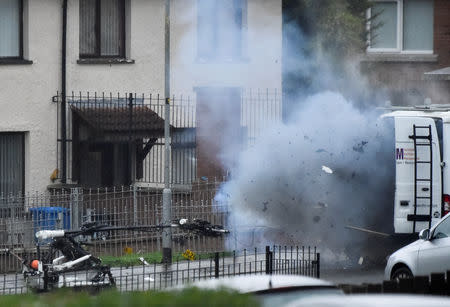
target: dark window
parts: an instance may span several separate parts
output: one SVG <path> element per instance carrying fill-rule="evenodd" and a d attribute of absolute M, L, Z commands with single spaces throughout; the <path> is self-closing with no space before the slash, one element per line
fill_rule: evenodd
<path fill-rule="evenodd" d="M 101 57 L 116 57 L 125 58 L 125 11 L 124 0 L 80 0 L 80 57 L 84 58 Z"/>
<path fill-rule="evenodd" d="M 198 55 L 199 59 L 208 60 L 214 59 L 225 60 L 239 59 L 242 55 L 243 27 L 246 22 L 247 0 L 198 0 Z"/>
<path fill-rule="evenodd" d="M 0 195 L 6 196 L 12 194 L 16 195 L 24 192 L 24 133 L 0 133 Z"/>
<path fill-rule="evenodd" d="M 0 0 L 0 58 L 23 58 L 22 35 L 22 26 L 23 22 L 22 20 L 23 16 L 22 9 L 22 0 Z"/>

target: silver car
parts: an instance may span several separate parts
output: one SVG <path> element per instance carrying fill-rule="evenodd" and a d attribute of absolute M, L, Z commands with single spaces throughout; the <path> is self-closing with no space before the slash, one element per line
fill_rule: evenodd
<path fill-rule="evenodd" d="M 261 303 L 261 306 L 274 307 L 279 307 L 284 306 L 292 301 L 315 296 L 326 296 L 331 295 L 336 296 L 344 296 L 343 291 L 339 289 L 332 283 L 314 278 L 304 276 L 288 275 L 249 275 L 245 276 L 237 276 L 198 281 L 190 284 L 177 287 L 179 289 L 186 287 L 196 287 L 202 289 L 216 289 L 225 288 L 248 294 L 254 294 Z"/>
<path fill-rule="evenodd" d="M 383 294 L 360 294 L 358 295 L 347 295 L 343 297 L 339 296 L 334 297 L 330 296 L 321 297 L 319 296 L 307 298 L 298 301 L 294 301 L 287 305 L 287 307 L 362 307 L 360 306 L 369 307 L 389 307 L 393 306 L 398 307 L 437 307 L 450 306 L 450 299 L 446 297 L 438 297 L 419 295 L 407 295 L 393 294 L 389 295 Z"/>
<path fill-rule="evenodd" d="M 385 280 L 391 279 L 406 278 L 416 276 L 427 276 L 433 273 L 445 272 L 450 269 L 450 214 L 447 214 L 442 220 L 431 229 L 424 229 L 419 234 L 419 240 L 416 241 L 398 250 L 389 257 L 385 270 Z"/>

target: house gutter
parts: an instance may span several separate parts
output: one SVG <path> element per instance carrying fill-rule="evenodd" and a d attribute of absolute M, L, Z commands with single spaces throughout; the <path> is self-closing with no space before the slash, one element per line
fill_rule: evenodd
<path fill-rule="evenodd" d="M 67 0 L 63 0 L 62 23 L 62 37 L 61 70 L 61 106 L 60 110 L 61 122 L 61 183 L 64 184 L 67 182 L 67 139 L 66 104 L 66 61 L 67 51 L 66 47 L 67 35 Z"/>

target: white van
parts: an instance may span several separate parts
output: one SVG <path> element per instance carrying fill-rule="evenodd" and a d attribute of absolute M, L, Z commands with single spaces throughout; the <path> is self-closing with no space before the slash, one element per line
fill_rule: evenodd
<path fill-rule="evenodd" d="M 389 113 L 383 115 L 384 118 L 393 118 L 395 129 L 395 157 L 396 161 L 395 178 L 394 231 L 398 234 L 412 234 L 433 226 L 450 210 L 450 152 L 450 105 L 429 105 L 418 107 L 396 107 Z"/>

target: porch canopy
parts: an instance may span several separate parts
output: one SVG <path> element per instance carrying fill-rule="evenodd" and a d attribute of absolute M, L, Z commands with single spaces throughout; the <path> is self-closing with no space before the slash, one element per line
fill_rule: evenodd
<path fill-rule="evenodd" d="M 134 105 L 131 107 L 124 105 L 118 105 L 70 104 L 71 109 L 81 122 L 94 131 L 97 136 L 108 137 L 116 139 L 122 139 L 131 135 L 134 139 L 139 138 L 164 138 L 164 119 L 159 116 L 159 114 L 146 105 Z M 173 131 L 174 127 L 172 126 L 169 128 Z"/>
<path fill-rule="evenodd" d="M 425 80 L 440 81 L 450 81 L 450 67 L 445 67 L 447 68 L 444 68 L 436 70 L 429 72 L 424 73 L 424 76 Z"/>

